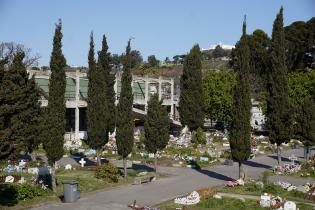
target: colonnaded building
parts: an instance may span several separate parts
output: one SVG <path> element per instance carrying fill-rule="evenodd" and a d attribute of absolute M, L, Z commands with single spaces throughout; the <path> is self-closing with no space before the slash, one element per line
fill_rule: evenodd
<path fill-rule="evenodd" d="M 163 98 L 163 105 L 166 106 L 172 125 L 175 126 L 180 127 L 179 114 L 178 109 L 180 90 L 178 84 L 175 84 L 174 78 L 159 77 L 155 78 L 146 76 L 139 76 L 133 75 L 132 87 L 134 100 L 133 105 L 134 118 L 136 122 L 138 121 L 143 122 L 147 111 L 147 104 L 151 96 L 158 93 L 160 101 Z M 81 72 L 79 68 L 71 68 L 66 71 L 66 90 L 65 94 L 66 104 L 66 127 L 65 140 L 70 144 L 80 144 L 80 139 L 87 139 L 87 131 L 86 118 L 88 83 L 87 73 Z M 41 100 L 41 106 L 48 106 L 49 85 L 50 71 L 36 70 L 32 70 L 28 69 L 29 76 L 35 76 L 35 80 L 37 84 L 42 91 Z M 252 107 L 251 111 L 252 115 L 251 120 L 251 126 L 256 131 L 265 131 L 265 118 L 257 101 L 252 100 Z M 117 71 L 115 74 L 115 83 L 114 88 L 115 92 L 116 104 L 118 103 L 121 86 L 121 71 Z"/>
<path fill-rule="evenodd" d="M 87 73 L 82 73 L 78 68 L 70 71 L 66 71 L 66 90 L 65 94 L 66 104 L 66 127 L 65 140 L 70 141 L 74 144 L 79 144 L 80 139 L 86 139 L 87 135 L 86 114 L 87 102 L 88 82 Z M 159 78 L 144 77 L 133 75 L 132 87 L 134 100 L 133 105 L 134 116 L 136 121 L 143 121 L 147 111 L 147 103 L 151 96 L 158 93 L 160 100 L 163 99 L 163 105 L 166 106 L 171 121 L 174 126 L 180 126 L 178 108 L 179 88 L 175 87 L 173 78 L 167 78 L 157 77 Z M 50 71 L 28 70 L 29 76 L 34 75 L 36 83 L 42 91 L 41 102 L 41 106 L 48 106 L 49 85 Z M 115 75 L 116 78 L 114 88 L 116 95 L 116 104 L 118 103 L 121 86 L 121 73 L 119 70 Z"/>

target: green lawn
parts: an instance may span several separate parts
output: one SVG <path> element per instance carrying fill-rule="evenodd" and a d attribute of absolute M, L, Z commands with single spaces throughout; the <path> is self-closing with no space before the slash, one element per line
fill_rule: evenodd
<path fill-rule="evenodd" d="M 167 202 L 162 204 L 158 206 L 159 210 L 174 210 L 178 208 L 182 209 L 197 210 L 204 210 L 208 209 L 215 210 L 271 210 L 271 207 L 270 209 L 261 207 L 260 206 L 255 200 L 245 200 L 245 202 L 242 201 L 238 199 L 232 198 L 223 197 L 222 199 L 218 199 L 212 198 L 201 200 L 198 204 L 189 206 L 185 206 L 176 204 L 172 201 Z M 312 206 L 304 204 L 298 204 L 297 206 L 302 210 L 313 210 Z"/>
<path fill-rule="evenodd" d="M 301 202 L 310 202 L 312 201 L 305 200 L 304 197 L 304 193 L 295 190 L 291 191 L 284 190 L 281 186 L 275 185 L 271 183 L 265 184 L 264 187 L 258 186 L 260 185 L 255 184 L 255 182 L 249 182 L 244 185 L 245 186 L 227 187 L 227 186 L 217 190 L 220 192 L 231 193 L 249 195 L 254 195 L 259 196 L 263 194 L 264 193 L 270 193 L 274 195 L 279 196 L 288 200 L 296 201 Z"/>

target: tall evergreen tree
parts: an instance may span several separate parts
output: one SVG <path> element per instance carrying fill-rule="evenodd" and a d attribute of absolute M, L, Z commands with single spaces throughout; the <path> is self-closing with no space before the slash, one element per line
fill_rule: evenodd
<path fill-rule="evenodd" d="M 243 25 L 243 34 L 239 43 L 239 48 L 237 57 L 237 70 L 236 83 L 233 92 L 232 119 L 230 129 L 230 143 L 232 158 L 239 163 L 239 178 L 244 178 L 244 174 L 242 165 L 243 161 L 247 160 L 249 157 L 251 149 L 250 144 L 250 134 L 251 128 L 250 123 L 251 111 L 250 113 L 251 105 L 250 95 L 249 76 L 249 72 L 250 68 L 249 63 L 249 49 L 247 40 L 246 29 L 246 20 L 244 20 Z"/>
<path fill-rule="evenodd" d="M 199 127 L 203 127 L 204 117 L 204 106 L 203 95 L 201 63 L 201 54 L 199 46 L 195 45 L 190 51 L 190 53 L 185 57 L 183 69 L 183 74 L 180 80 L 180 90 L 181 88 L 179 107 L 181 125 L 185 126 L 187 125 L 189 129 L 194 131 Z"/>
<path fill-rule="evenodd" d="M 45 122 L 48 128 L 45 132 L 47 132 L 45 141 L 43 142 L 46 153 L 48 160 L 48 162 L 52 168 L 52 190 L 56 193 L 55 166 L 56 162 L 62 157 L 64 152 L 63 147 L 64 143 L 65 123 L 65 110 L 66 112 L 65 103 L 66 74 L 65 74 L 66 60 L 62 52 L 62 25 L 60 19 L 58 24 L 56 24 L 55 32 L 53 40 L 53 48 L 50 61 L 50 66 L 51 72 L 49 84 L 49 93 L 47 113 L 46 122 Z"/>
<path fill-rule="evenodd" d="M 280 145 L 285 142 L 289 141 L 291 123 L 289 111 L 290 109 L 288 99 L 288 88 L 287 73 L 287 69 L 285 61 L 285 44 L 283 24 L 283 9 L 282 6 L 279 13 L 278 13 L 273 25 L 273 28 L 271 44 L 270 61 L 270 65 L 268 77 L 267 89 L 268 93 L 267 104 L 267 127 L 269 131 L 269 138 L 272 143 L 276 143 L 277 147 L 278 165 L 281 165 L 281 160 Z"/>
<path fill-rule="evenodd" d="M 169 139 L 169 134 L 170 122 L 167 111 L 166 111 L 165 107 L 161 106 L 163 101 L 159 101 L 158 99 L 158 95 L 156 93 L 155 95 L 151 97 L 148 103 L 148 112 L 144 123 L 145 137 L 144 143 L 146 150 L 150 153 L 154 153 L 155 160 L 154 169 L 155 167 L 155 172 L 157 172 L 157 153 L 158 151 L 163 149 L 167 146 Z"/>
<path fill-rule="evenodd" d="M 3 74 L 2 83 L 1 81 L 0 98 L 1 102 L 0 107 L 0 117 L 2 120 L 2 129 L 0 130 L 1 154 L 0 153 L 1 159 L 10 158 L 14 158 L 19 152 L 23 150 L 23 139 L 20 134 L 21 134 L 20 130 L 23 125 L 21 119 L 20 121 L 19 116 L 24 109 L 23 103 L 23 99 L 25 99 L 25 91 L 27 84 L 27 77 L 21 74 L 24 68 L 22 61 L 25 55 L 21 52 L 19 52 L 14 56 L 13 61 L 8 70 L 4 72 L 4 68 L 2 65 Z"/>
<path fill-rule="evenodd" d="M 110 62 L 111 56 L 109 52 L 108 51 L 108 47 L 105 35 L 103 35 L 102 45 L 102 49 L 99 53 L 99 57 L 98 63 L 99 67 L 103 73 L 106 82 L 107 108 L 106 112 L 107 120 L 107 126 L 106 133 L 107 131 L 106 138 L 106 144 L 108 141 L 108 134 L 114 132 L 116 120 L 115 94 L 114 88 L 115 82 L 115 75 L 111 73 L 111 69 Z"/>
<path fill-rule="evenodd" d="M 305 99 L 297 118 L 297 122 L 298 128 L 296 133 L 297 135 L 302 141 L 305 147 L 306 155 L 306 160 L 310 159 L 309 158 L 309 147 L 315 145 L 315 99 L 313 95 L 313 97 L 309 97 Z"/>
<path fill-rule="evenodd" d="M 131 69 L 130 67 L 131 63 L 130 49 L 131 51 L 130 43 L 130 39 L 126 48 L 126 54 L 124 58 L 123 72 L 121 82 L 121 90 L 119 98 L 119 102 L 117 108 L 117 122 L 116 141 L 118 152 L 118 154 L 123 157 L 124 173 L 125 179 L 127 176 L 126 162 L 128 156 L 131 152 L 133 147 L 134 141 L 133 132 L 134 126 L 132 109 L 133 105 L 133 97 L 131 85 L 132 81 Z"/>
<path fill-rule="evenodd" d="M 23 62 L 25 55 L 24 51 L 18 51 L 14 57 L 13 62 L 8 71 L 3 72 L 3 76 L 0 89 L 1 101 L 0 109 L 1 129 L 0 134 L 1 149 L 0 156 L 5 157 L 15 157 L 20 151 L 31 152 L 37 146 L 38 126 L 38 120 L 40 109 L 38 100 L 39 98 L 39 94 L 34 79 L 29 80 L 29 76 L 26 71 L 26 68 Z"/>
<path fill-rule="evenodd" d="M 6 143 L 7 141 L 4 137 L 2 133 L 3 132 L 5 128 L 4 123 L 4 116 L 5 110 L 3 110 L 3 106 L 5 105 L 4 101 L 5 95 L 3 82 L 2 82 L 4 78 L 5 72 L 5 66 L 7 62 L 6 59 L 1 59 L 0 62 L 0 131 L 1 135 L 0 140 L 0 160 L 5 158 L 8 154 L 8 150 L 7 147 L 11 144 Z"/>
<path fill-rule="evenodd" d="M 107 137 L 106 133 L 107 125 L 107 106 L 106 83 L 100 62 L 100 57 L 99 60 L 99 65 L 96 65 L 94 54 L 94 46 L 93 35 L 91 32 L 90 39 L 90 48 L 88 57 L 89 69 L 88 75 L 89 81 L 87 107 L 87 124 L 88 140 L 87 142 L 90 147 L 97 150 L 97 156 L 98 164 L 101 165 L 100 155 L 101 149 L 106 143 Z"/>

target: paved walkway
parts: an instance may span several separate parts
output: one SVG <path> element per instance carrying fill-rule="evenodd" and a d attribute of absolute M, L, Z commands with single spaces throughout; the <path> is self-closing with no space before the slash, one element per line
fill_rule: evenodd
<path fill-rule="evenodd" d="M 132 203 L 135 199 L 140 205 L 155 205 L 176 197 L 176 196 L 185 194 L 199 188 L 212 186 L 211 187 L 223 185 L 229 180 L 237 178 L 238 174 L 238 167 L 236 163 L 234 166 L 226 166 L 222 165 L 207 169 L 197 170 L 186 168 L 159 167 L 158 170 L 163 173 L 171 174 L 172 176 L 158 180 L 154 182 L 140 185 L 134 185 L 122 186 L 118 188 L 100 192 L 90 195 L 84 196 L 75 203 L 71 204 L 57 203 L 35 208 L 37 210 L 54 210 L 58 209 L 65 210 L 81 210 L 86 209 L 101 210 L 113 210 L 128 209 L 127 205 Z M 276 155 L 271 154 L 258 157 L 255 158 L 246 162 L 244 168 L 249 177 L 255 179 L 260 178 L 262 172 L 273 167 L 276 163 Z M 301 179 L 289 177 L 269 177 L 274 181 L 285 179 L 296 185 L 307 183 L 307 179 Z M 303 153 L 303 149 L 295 149 L 283 152 L 283 161 L 289 162 L 288 157 L 293 154 L 298 157 L 301 157 Z"/>

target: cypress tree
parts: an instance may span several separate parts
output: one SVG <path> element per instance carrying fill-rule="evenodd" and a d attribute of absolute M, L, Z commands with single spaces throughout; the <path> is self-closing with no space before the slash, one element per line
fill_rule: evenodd
<path fill-rule="evenodd" d="M 201 63 L 201 54 L 199 46 L 195 45 L 190 51 L 190 53 L 185 57 L 183 69 L 183 74 L 180 80 L 180 91 L 181 89 L 179 106 L 180 120 L 183 127 L 187 125 L 190 130 L 194 131 L 199 127 L 203 127 L 204 118 L 204 114 L 203 110 L 204 108 L 203 95 Z"/>
<path fill-rule="evenodd" d="M 66 74 L 65 74 L 66 60 L 62 52 L 62 25 L 60 19 L 58 24 L 56 24 L 55 32 L 53 40 L 53 48 L 50 61 L 50 66 L 51 72 L 49 84 L 49 91 L 48 106 L 47 111 L 46 124 L 48 128 L 45 132 L 47 132 L 45 141 L 43 142 L 46 153 L 48 160 L 49 165 L 52 167 L 52 171 L 51 175 L 52 179 L 52 190 L 56 193 L 55 166 L 56 162 L 63 156 L 64 135 L 65 131 L 65 110 L 66 112 L 65 103 Z"/>
<path fill-rule="evenodd" d="M 273 25 L 273 28 L 271 44 L 270 61 L 270 65 L 268 77 L 267 89 L 268 93 L 267 102 L 267 126 L 269 133 L 269 138 L 272 143 L 276 143 L 277 147 L 278 165 L 281 165 L 281 160 L 280 145 L 283 143 L 288 141 L 290 137 L 290 129 L 291 125 L 290 114 L 290 109 L 288 101 L 288 88 L 287 73 L 287 69 L 285 61 L 285 41 L 283 25 L 283 9 L 282 6 L 279 13 L 278 13 Z"/>
<path fill-rule="evenodd" d="M 88 88 L 87 124 L 88 139 L 87 144 L 93 149 L 97 150 L 97 155 L 98 165 L 101 165 L 100 152 L 101 148 L 105 145 L 107 137 L 106 136 L 107 120 L 106 116 L 107 112 L 106 101 L 107 101 L 106 90 L 106 82 L 100 65 L 96 65 L 94 54 L 94 48 L 93 33 L 91 33 L 90 38 L 90 48 L 88 57 L 89 69 L 88 75 L 89 81 Z"/>
<path fill-rule="evenodd" d="M 8 156 L 9 152 L 9 149 L 8 149 L 10 145 L 6 138 L 3 137 L 5 137 L 4 132 L 5 134 L 5 121 L 4 123 L 5 115 L 6 111 L 4 110 L 5 100 L 4 100 L 6 95 L 5 94 L 4 90 L 5 90 L 3 83 L 5 72 L 5 66 L 7 62 L 7 60 L 6 59 L 2 59 L 1 61 L 0 59 L 0 135 L 0 160 L 4 159 Z"/>
<path fill-rule="evenodd" d="M 148 112 L 144 123 L 145 137 L 144 143 L 146 150 L 150 153 L 154 153 L 155 161 L 154 165 L 155 171 L 156 174 L 157 170 L 157 152 L 160 150 L 164 149 L 167 145 L 169 140 L 169 136 L 170 122 L 167 111 L 166 110 L 162 105 L 163 100 L 159 101 L 158 99 L 158 95 L 156 93 L 155 95 L 151 97 L 148 103 Z"/>
<path fill-rule="evenodd" d="M 241 39 L 239 43 L 239 48 L 237 57 L 237 68 L 236 85 L 234 86 L 233 93 L 232 118 L 230 128 L 230 145 L 232 158 L 239 163 L 239 178 L 244 178 L 244 174 L 243 170 L 242 163 L 249 158 L 251 149 L 250 144 L 250 134 L 251 128 L 250 123 L 251 111 L 250 89 L 249 80 L 249 49 L 247 40 L 246 29 L 246 20 L 244 20 L 243 25 L 243 33 Z"/>
<path fill-rule="evenodd" d="M 24 115 L 24 118 L 28 125 L 27 127 L 25 137 L 26 135 L 26 145 L 28 153 L 31 155 L 33 162 L 34 160 L 35 162 L 36 158 L 32 153 L 35 148 L 36 149 L 41 142 L 41 136 L 43 131 L 41 127 L 40 123 L 42 123 L 42 111 L 40 105 L 39 98 L 40 100 L 40 91 L 37 85 L 36 84 L 34 75 L 28 80 L 27 89 L 27 98 L 24 102 L 26 107 L 28 107 L 27 110 Z"/>
<path fill-rule="evenodd" d="M 102 49 L 99 53 L 99 64 L 98 62 L 99 67 L 103 73 L 103 77 L 105 78 L 106 85 L 106 89 L 107 101 L 106 99 L 107 105 L 106 115 L 107 117 L 107 126 L 106 133 L 107 131 L 106 138 L 106 144 L 108 141 L 108 134 L 114 132 L 115 126 L 115 122 L 116 116 L 115 118 L 116 113 L 115 100 L 115 93 L 114 89 L 115 79 L 115 75 L 111 74 L 110 57 L 111 56 L 109 52 L 108 51 L 108 47 L 105 35 L 103 35 L 102 45 Z"/>
<path fill-rule="evenodd" d="M 133 131 L 134 127 L 132 108 L 133 106 L 133 97 L 131 85 L 132 81 L 131 68 L 131 62 L 130 49 L 131 51 L 130 43 L 130 39 L 126 48 L 126 53 L 124 59 L 123 72 L 121 82 L 121 90 L 119 98 L 119 102 L 117 108 L 117 121 L 116 142 L 119 155 L 123 157 L 124 172 L 124 176 L 126 179 L 127 175 L 126 165 L 127 157 L 131 152 L 133 147 L 134 141 Z"/>
<path fill-rule="evenodd" d="M 306 154 L 305 153 L 306 157 L 305 157 L 308 162 L 309 158 L 309 147 L 315 145 L 315 100 L 314 95 L 312 99 L 312 97 L 307 97 L 304 101 L 297 118 L 297 123 L 298 127 L 297 131 L 297 135 L 302 141 L 304 145 Z"/>

